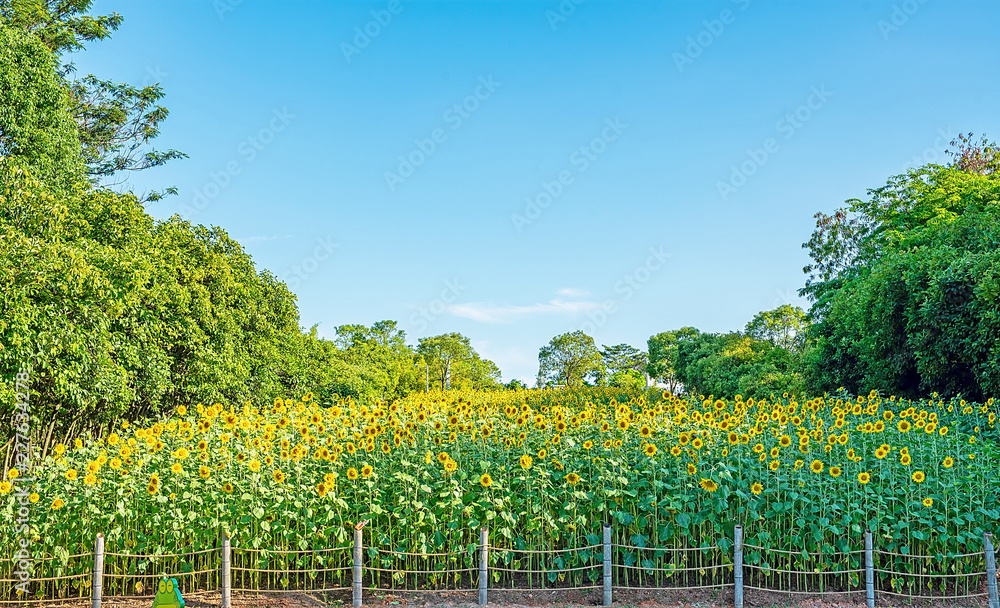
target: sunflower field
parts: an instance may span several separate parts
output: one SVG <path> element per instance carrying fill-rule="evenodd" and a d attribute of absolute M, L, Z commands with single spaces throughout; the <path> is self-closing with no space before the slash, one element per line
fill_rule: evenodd
<path fill-rule="evenodd" d="M 197 574 L 195 585 L 212 585 L 215 551 L 226 534 L 243 553 L 234 562 L 236 582 L 259 589 L 350 584 L 350 551 L 317 551 L 351 546 L 354 525 L 363 523 L 373 586 L 463 588 L 473 579 L 480 528 L 488 526 L 496 579 L 511 584 L 591 584 L 599 578 L 601 524 L 613 525 L 620 584 L 706 585 L 731 580 L 733 526 L 742 525 L 751 580 L 795 589 L 854 588 L 863 583 L 864 530 L 871 530 L 882 559 L 877 580 L 881 589 L 951 593 L 980 582 L 964 575 L 981 569 L 982 534 L 997 527 L 997 438 L 995 400 L 979 403 L 932 398 L 910 401 L 877 395 L 770 396 L 763 398 L 678 397 L 661 392 L 589 388 L 487 392 L 430 392 L 395 401 L 317 403 L 310 395 L 264 403 L 182 405 L 169 418 L 119 427 L 101 439 L 59 446 L 30 476 L 11 468 L 0 483 L 0 520 L 13 521 L 17 507 L 13 492 L 18 483 L 29 483 L 31 551 L 52 577 L 86 572 L 95 535 L 105 533 L 109 593 L 141 594 L 151 578 L 164 572 Z M 39 596 L 85 595 L 89 579 L 54 581 L 38 588 Z M 11 558 L 19 547 L 9 534 L 0 544 L 0 558 Z M 0 578 L 11 579 L 9 561 L 0 563 Z M 517 575 L 519 568 L 543 574 Z M 568 550 L 539 555 L 529 551 Z"/>

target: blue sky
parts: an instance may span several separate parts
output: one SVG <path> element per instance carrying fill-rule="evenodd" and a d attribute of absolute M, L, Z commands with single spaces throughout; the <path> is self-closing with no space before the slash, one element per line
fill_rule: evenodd
<path fill-rule="evenodd" d="M 125 22 L 115 36 L 73 56 L 79 71 L 138 84 L 161 83 L 170 114 L 155 145 L 184 151 L 191 157 L 133 177 L 136 192 L 176 185 L 181 194 L 147 206 L 158 219 L 177 213 L 193 221 L 222 227 L 298 295 L 303 325 L 331 338 L 337 325 L 397 319 L 409 340 L 457 330 L 510 378 L 534 382 L 538 349 L 556 334 L 583 328 L 600 344 L 628 343 L 641 348 L 653 333 L 690 325 L 713 332 L 741 329 L 755 313 L 786 303 L 808 306 L 797 296 L 815 211 L 830 211 L 916 163 L 943 162 L 948 141 L 960 131 L 1000 137 L 1000 49 L 1000 3 L 931 0 L 816 2 L 711 1 L 697 2 L 627 2 L 623 0 L 294 2 L 251 0 L 96 1 L 96 12 L 121 12 Z"/>

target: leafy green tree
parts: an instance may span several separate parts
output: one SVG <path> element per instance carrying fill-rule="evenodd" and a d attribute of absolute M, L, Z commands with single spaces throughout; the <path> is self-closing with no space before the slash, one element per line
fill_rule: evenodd
<path fill-rule="evenodd" d="M 681 386 L 676 374 L 676 362 L 678 346 L 681 341 L 693 338 L 701 333 L 694 327 L 683 327 L 679 329 L 660 333 L 650 337 L 647 341 L 649 363 L 647 365 L 647 374 L 655 380 L 665 383 L 672 393 L 677 393 Z"/>
<path fill-rule="evenodd" d="M 601 352 L 602 362 L 609 376 L 634 371 L 642 377 L 644 383 L 648 357 L 646 353 L 627 344 L 620 344 L 612 346 L 602 345 Z"/>
<path fill-rule="evenodd" d="M 150 141 L 160 134 L 160 124 L 168 115 L 168 110 L 158 103 L 165 94 L 158 84 L 139 87 L 101 79 L 91 74 L 73 81 L 70 76 L 75 70 L 73 63 L 65 63 L 56 71 L 56 77 L 68 96 L 68 108 L 77 125 L 76 133 L 87 175 L 93 183 L 114 187 L 124 185 L 129 172 L 159 166 L 171 160 L 188 157 L 177 150 L 163 151 L 150 147 Z M 108 38 L 123 22 L 120 14 L 93 16 L 88 14 L 93 0 L 0 0 L 0 18 L 9 28 L 18 30 L 41 42 L 54 60 L 81 49 L 89 42 Z M 176 188 L 169 187 L 161 191 L 150 192 L 141 199 L 145 202 L 158 200 L 167 194 L 176 194 Z"/>
<path fill-rule="evenodd" d="M 688 337 L 678 343 L 675 362 L 677 377 L 688 393 L 731 397 L 736 394 L 758 397 L 787 392 L 792 393 L 801 392 L 803 385 L 798 358 L 788 351 L 765 341 L 757 340 L 738 332 L 726 334 L 710 334 L 700 333 Z"/>
<path fill-rule="evenodd" d="M 548 345 L 542 347 L 539 352 L 539 373 L 540 387 L 551 384 L 570 386 L 579 386 L 589 379 L 595 383 L 602 377 L 604 370 L 601 354 L 597 348 L 593 339 L 581 330 L 558 335 L 551 339 Z"/>
<path fill-rule="evenodd" d="M 813 335 L 816 345 L 809 355 L 808 381 L 815 390 L 830 390 L 842 386 L 855 393 L 876 389 L 910 398 L 934 392 L 979 400 L 1000 391 L 1000 322 L 996 314 L 1000 281 L 1000 158 L 996 144 L 973 142 L 970 134 L 957 140 L 952 162 L 948 166 L 928 165 L 891 178 L 884 187 L 869 191 L 870 199 L 848 201 L 850 206 L 837 212 L 841 219 L 819 224 L 808 244 L 815 268 L 827 269 L 811 276 L 803 293 L 813 299 Z"/>
<path fill-rule="evenodd" d="M 469 338 L 457 333 L 450 333 L 421 339 L 416 350 L 429 366 L 432 383 L 443 390 L 452 389 L 490 389 L 499 387 L 500 369 L 491 361 L 482 359 L 472 346 Z"/>
<path fill-rule="evenodd" d="M 785 304 L 773 310 L 758 313 L 747 325 L 745 331 L 746 335 L 757 340 L 766 341 L 785 350 L 798 352 L 802 350 L 806 334 L 810 324 L 807 313 L 800 308 Z"/>

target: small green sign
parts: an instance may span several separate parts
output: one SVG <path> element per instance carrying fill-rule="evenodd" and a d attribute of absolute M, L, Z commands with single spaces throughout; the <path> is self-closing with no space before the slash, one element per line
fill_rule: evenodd
<path fill-rule="evenodd" d="M 185 602 L 182 597 L 176 579 L 172 578 L 162 578 L 158 586 L 158 591 L 154 598 L 152 608 L 185 608 Z"/>

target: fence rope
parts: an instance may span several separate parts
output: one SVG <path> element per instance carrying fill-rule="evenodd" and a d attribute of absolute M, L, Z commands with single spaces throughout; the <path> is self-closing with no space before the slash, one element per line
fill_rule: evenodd
<path fill-rule="evenodd" d="M 864 553 L 865 549 L 843 552 L 825 553 L 801 551 L 797 552 L 794 551 L 768 548 L 744 543 L 744 549 L 755 549 L 767 552 L 786 554 L 806 558 L 831 557 L 846 555 L 851 555 Z"/>
<path fill-rule="evenodd" d="M 674 552 L 697 551 L 714 550 L 719 548 L 718 546 L 681 548 L 668 548 L 646 547 L 642 547 L 630 545 L 623 545 L 612 543 L 612 547 L 626 549 L 665 552 Z"/>

